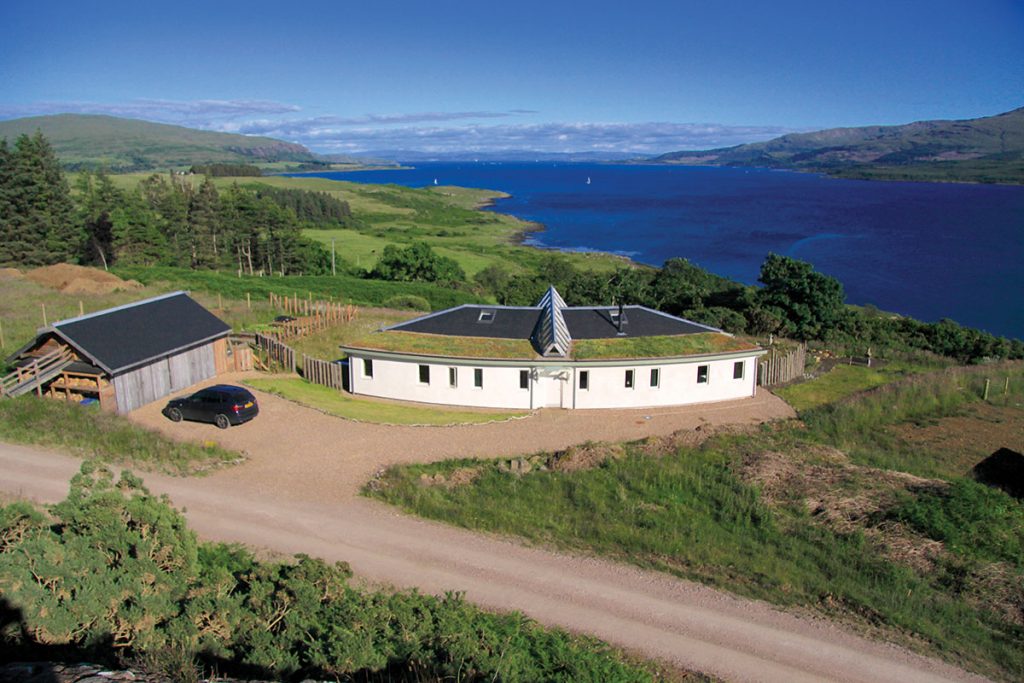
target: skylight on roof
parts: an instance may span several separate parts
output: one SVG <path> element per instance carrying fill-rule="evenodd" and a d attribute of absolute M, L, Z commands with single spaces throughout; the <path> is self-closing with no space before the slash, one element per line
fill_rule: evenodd
<path fill-rule="evenodd" d="M 496 311 L 492 309 L 488 309 L 486 310 L 482 310 L 479 315 L 478 320 L 479 323 L 492 323 L 495 317 Z"/>

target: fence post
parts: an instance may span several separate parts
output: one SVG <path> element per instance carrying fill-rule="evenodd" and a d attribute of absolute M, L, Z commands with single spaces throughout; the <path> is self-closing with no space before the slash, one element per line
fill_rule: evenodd
<path fill-rule="evenodd" d="M 983 401 L 987 401 L 989 396 L 990 382 L 991 380 L 988 378 L 986 378 L 985 383 L 983 397 Z"/>

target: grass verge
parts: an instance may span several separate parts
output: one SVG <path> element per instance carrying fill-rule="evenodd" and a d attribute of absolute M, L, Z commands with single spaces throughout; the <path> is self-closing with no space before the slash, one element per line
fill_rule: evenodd
<path fill-rule="evenodd" d="M 89 407 L 27 395 L 16 398 L 0 400 L 0 440 L 61 449 L 77 455 L 107 463 L 115 463 L 178 475 L 195 474 L 237 461 L 241 456 L 212 442 L 201 444 L 178 442 L 133 424 L 124 417 L 102 412 L 96 407 Z"/>
<path fill-rule="evenodd" d="M 1014 405 L 1024 401 L 1024 365 L 1020 361 L 994 365 L 963 368 L 951 368 L 931 374 L 913 376 L 863 394 L 800 413 L 812 438 L 819 442 L 848 451 L 852 460 L 863 465 L 905 472 L 924 477 L 955 477 L 963 475 L 955 461 L 936 457 L 932 452 L 903 442 L 890 429 L 897 424 L 926 424 L 964 411 L 970 404 L 979 402 L 983 396 L 986 380 L 990 387 L 990 403 L 997 405 Z"/>
<path fill-rule="evenodd" d="M 438 408 L 404 405 L 366 400 L 297 378 L 249 379 L 245 383 L 258 390 L 267 392 L 338 417 L 365 422 L 395 425 L 429 425 L 438 426 L 458 424 L 479 424 L 526 416 L 524 412 L 504 412 L 462 411 Z"/>
<path fill-rule="evenodd" d="M 627 444 L 592 468 L 565 472 L 536 467 L 524 475 L 498 461 L 464 460 L 390 468 L 367 493 L 413 513 L 468 528 L 521 536 L 529 541 L 618 559 L 781 605 L 806 607 L 882 637 L 945 658 L 989 676 L 1015 681 L 1024 677 L 1024 591 L 1024 504 L 1006 495 L 967 480 L 937 453 L 911 452 L 886 427 L 907 421 L 933 419 L 979 402 L 985 378 L 1001 388 L 1008 377 L 1010 390 L 997 400 L 1018 405 L 1024 388 L 1024 367 L 1020 363 L 943 372 L 911 379 L 808 413 L 806 428 L 796 421 L 747 434 L 718 436 L 693 449 L 659 442 Z M 805 477 L 821 476 L 821 491 L 839 501 L 860 500 L 875 504 L 877 510 L 854 524 L 818 512 L 821 503 L 813 493 L 766 499 L 745 468 L 765 452 L 792 462 Z M 915 564 L 878 539 L 895 524 L 907 532 L 895 538 L 937 550 L 926 563 Z M 815 451 L 846 448 L 853 463 L 839 469 Z M 906 478 L 889 470 L 954 478 L 953 485 Z M 905 489 L 889 488 L 882 481 L 910 482 Z"/>
<path fill-rule="evenodd" d="M 850 365 L 838 365 L 826 372 L 810 380 L 789 385 L 773 391 L 799 412 L 802 412 L 841 400 L 855 394 L 881 386 L 912 374 L 935 370 L 934 366 L 896 362 L 892 362 L 882 366 L 870 367 Z"/>

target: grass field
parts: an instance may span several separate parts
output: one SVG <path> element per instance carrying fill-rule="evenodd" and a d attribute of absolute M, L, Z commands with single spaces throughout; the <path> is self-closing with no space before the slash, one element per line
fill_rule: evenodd
<path fill-rule="evenodd" d="M 504 214 L 478 209 L 505 194 L 499 191 L 443 186 L 424 188 L 409 188 L 397 185 L 371 185 L 305 176 L 266 176 L 237 178 L 214 178 L 215 185 L 223 189 L 236 182 L 240 185 L 260 184 L 283 188 L 324 192 L 349 203 L 356 227 L 348 229 L 324 230 L 308 230 L 304 233 L 329 248 L 333 238 L 337 255 L 345 264 L 370 270 L 386 244 L 404 245 L 414 241 L 424 241 L 441 254 L 455 259 L 470 277 L 489 265 L 499 265 L 513 273 L 533 271 L 546 255 L 542 250 L 518 245 L 515 237 L 537 226 Z M 566 257 L 579 269 L 607 272 L 628 263 L 624 258 L 602 253 L 566 253 Z M 133 187 L 151 173 L 131 173 L 112 176 L 113 183 L 124 189 Z M 203 178 L 192 176 L 190 181 L 198 185 Z"/>
<path fill-rule="evenodd" d="M 498 461 L 468 460 L 390 468 L 372 494 L 411 512 L 472 529 L 516 535 L 534 542 L 615 558 L 779 604 L 808 608 L 916 649 L 936 654 L 998 679 L 1019 680 L 1024 673 L 1024 628 L 1011 614 L 1019 614 L 1019 587 L 1024 581 L 1024 503 L 964 479 L 957 453 L 942 448 L 912 455 L 888 428 L 905 422 L 937 419 L 980 403 L 979 382 L 1007 374 L 1013 388 L 1000 399 L 1024 426 L 1024 366 L 1016 365 L 906 378 L 894 386 L 807 411 L 807 427 L 797 422 L 771 426 L 754 433 L 719 436 L 694 449 L 658 443 L 626 444 L 622 457 L 611 457 L 593 468 L 569 472 L 537 471 L 520 476 L 500 468 Z M 423 486 L 424 476 L 443 475 L 468 466 L 480 474 L 470 483 L 453 487 Z M 750 467 L 761 461 L 778 463 L 777 493 L 769 497 L 762 487 L 775 480 L 753 478 Z M 915 488 L 893 468 L 923 476 L 945 476 L 960 484 L 946 490 L 940 483 Z M 942 545 L 932 560 L 922 566 L 892 548 L 933 548 L 936 541 Z M 895 522 L 902 535 L 890 536 Z"/>
<path fill-rule="evenodd" d="M 476 411 L 463 411 L 437 407 L 405 405 L 364 399 L 295 378 L 263 378 L 246 381 L 247 384 L 258 390 L 268 392 L 335 416 L 358 421 L 394 425 L 430 425 L 479 424 L 509 419 L 529 415 L 522 412 Z"/>
<path fill-rule="evenodd" d="M 870 367 L 859 365 L 837 365 L 830 370 L 810 380 L 793 384 L 773 390 L 796 410 L 800 412 L 835 402 L 845 397 L 883 385 L 912 374 L 934 370 L 938 365 L 933 364 L 900 362 L 896 361 Z"/>
<path fill-rule="evenodd" d="M 366 279 L 345 275 L 265 277 L 251 276 L 239 277 L 233 273 L 210 271 L 196 271 L 183 268 L 159 267 L 119 267 L 111 270 L 122 278 L 134 279 L 154 288 L 182 289 L 207 293 L 244 301 L 248 293 L 250 300 L 266 300 L 271 292 L 283 296 L 319 299 L 365 306 L 380 306 L 397 297 L 413 296 L 425 299 L 434 310 L 481 301 L 474 294 L 421 282 L 397 282 Z"/>

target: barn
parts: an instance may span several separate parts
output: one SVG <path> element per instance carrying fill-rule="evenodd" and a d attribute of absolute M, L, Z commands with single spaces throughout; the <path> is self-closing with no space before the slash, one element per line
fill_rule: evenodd
<path fill-rule="evenodd" d="M 16 368 L 4 381 L 1 391 L 5 395 L 33 392 L 53 398 L 73 401 L 96 400 L 104 410 L 125 413 L 228 370 L 228 338 L 230 327 L 181 290 L 180 291 L 57 322 L 39 330 L 35 339 L 7 359 Z"/>

